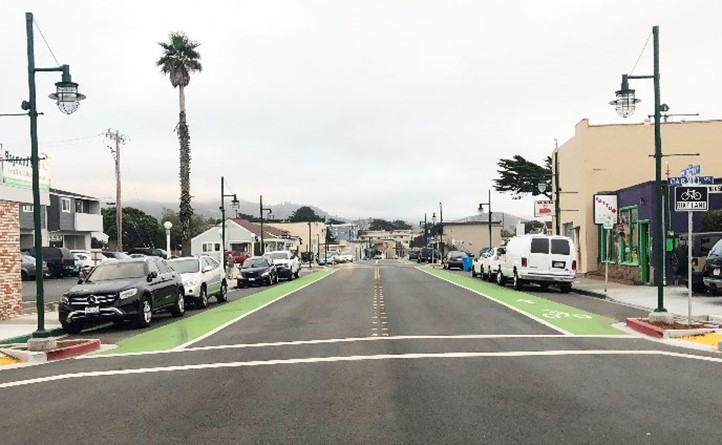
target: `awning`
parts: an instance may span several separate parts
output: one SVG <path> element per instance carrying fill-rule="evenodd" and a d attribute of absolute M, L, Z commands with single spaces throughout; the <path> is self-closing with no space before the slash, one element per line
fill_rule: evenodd
<path fill-rule="evenodd" d="M 107 244 L 109 240 L 109 236 L 106 234 L 102 232 L 91 232 L 91 237 L 105 244 Z"/>

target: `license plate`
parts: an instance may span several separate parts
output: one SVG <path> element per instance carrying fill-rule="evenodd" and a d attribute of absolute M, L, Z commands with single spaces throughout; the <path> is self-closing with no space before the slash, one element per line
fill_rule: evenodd
<path fill-rule="evenodd" d="M 721 269 L 714 269 L 712 272 L 713 275 L 718 276 L 721 274 Z"/>
<path fill-rule="evenodd" d="M 552 263 L 552 267 L 554 268 L 558 268 L 563 269 L 565 266 L 565 262 L 563 261 L 553 261 Z"/>
<path fill-rule="evenodd" d="M 98 314 L 99 312 L 99 306 L 88 306 L 90 307 L 86 307 L 84 313 L 87 315 L 94 314 Z"/>
<path fill-rule="evenodd" d="M 255 278 L 248 278 L 248 281 L 255 281 Z"/>

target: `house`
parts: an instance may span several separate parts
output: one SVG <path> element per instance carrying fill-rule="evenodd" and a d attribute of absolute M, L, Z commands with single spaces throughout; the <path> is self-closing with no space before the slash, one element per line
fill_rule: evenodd
<path fill-rule="evenodd" d="M 254 223 L 247 220 L 230 218 L 226 220 L 225 235 L 225 247 L 221 250 L 221 225 L 212 227 L 191 239 L 191 255 L 205 254 L 222 261 L 223 251 L 230 252 L 236 251 L 246 253 L 252 256 L 261 255 L 260 242 L 260 224 Z M 299 239 L 287 231 L 264 223 L 264 239 L 265 251 L 286 250 L 297 250 L 299 246 Z"/>
<path fill-rule="evenodd" d="M 600 228 L 594 224 L 593 200 L 595 194 L 612 191 L 620 191 L 655 180 L 654 157 L 654 126 L 642 123 L 636 124 L 590 125 L 588 119 L 582 119 L 575 127 L 575 135 L 552 152 L 557 158 L 560 193 L 560 215 L 554 216 L 554 226 L 559 220 L 560 234 L 570 236 L 578 248 L 578 271 L 582 273 L 599 270 Z M 678 176 L 690 164 L 701 164 L 703 174 L 722 178 L 722 164 L 718 145 L 722 139 L 722 120 L 687 122 L 663 122 L 661 126 L 663 155 L 693 153 L 699 156 L 670 156 L 664 158 L 665 175 Z M 650 242 L 650 276 L 654 277 L 654 243 Z M 648 231 L 652 239 L 655 232 L 652 226 L 648 228 L 642 225 L 633 237 L 638 240 L 639 234 Z M 655 206 L 653 196 L 638 196 L 645 199 L 645 206 Z M 654 225 L 654 216 L 649 217 L 650 224 Z M 633 193 L 629 190 L 621 194 Z M 633 211 L 628 216 L 633 218 Z"/>
<path fill-rule="evenodd" d="M 273 222 L 271 227 L 287 231 L 293 237 L 299 239 L 299 245 L 298 247 L 301 252 L 311 251 L 316 255 L 320 254 L 320 250 L 325 241 L 325 230 L 328 230 L 328 226 L 322 222 L 317 221 L 315 222 L 301 222 L 283 223 Z M 264 223 L 264 228 L 267 226 Z"/>
<path fill-rule="evenodd" d="M 355 240 L 358 235 L 358 225 L 351 223 L 343 223 L 341 224 L 329 224 L 328 229 L 333 236 L 333 238 L 339 241 L 350 241 Z"/>
<path fill-rule="evenodd" d="M 103 232 L 103 218 L 101 214 L 100 199 L 85 195 L 51 188 L 49 189 L 50 205 L 47 210 L 47 220 L 49 247 L 64 247 L 70 249 L 91 250 L 91 237 L 107 242 L 107 236 Z M 21 228 L 28 215 L 22 208 L 21 215 Z M 29 215 L 32 222 L 32 211 Z"/>

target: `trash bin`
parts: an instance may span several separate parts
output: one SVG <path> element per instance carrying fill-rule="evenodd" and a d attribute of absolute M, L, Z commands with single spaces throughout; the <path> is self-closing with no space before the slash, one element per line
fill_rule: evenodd
<path fill-rule="evenodd" d="M 462 262 L 463 271 L 470 271 L 472 267 L 473 263 L 473 258 L 469 256 L 463 258 L 463 264 Z"/>

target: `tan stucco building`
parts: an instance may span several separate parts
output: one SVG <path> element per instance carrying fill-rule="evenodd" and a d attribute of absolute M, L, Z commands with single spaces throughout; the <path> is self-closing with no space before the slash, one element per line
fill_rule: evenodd
<path fill-rule="evenodd" d="M 478 257 L 481 250 L 490 246 L 497 246 L 502 244 L 502 236 L 501 238 L 502 225 L 500 221 L 492 221 L 491 226 L 491 245 L 489 241 L 489 225 L 488 221 L 470 221 L 466 222 L 444 222 L 443 227 L 443 240 L 446 246 L 451 246 L 454 250 L 458 250 L 466 252 Z"/>
<path fill-rule="evenodd" d="M 309 222 L 303 222 L 283 223 L 273 222 L 272 226 L 287 231 L 294 237 L 298 237 L 300 241 L 299 252 L 306 252 L 310 246 L 310 251 L 314 253 L 315 255 L 319 253 L 319 246 L 324 245 L 325 235 L 326 224 L 322 222 L 311 222 L 310 227 L 311 239 L 309 240 Z"/>
<path fill-rule="evenodd" d="M 655 176 L 654 159 L 654 124 L 644 124 L 590 125 L 586 118 L 575 125 L 575 135 L 559 147 L 557 152 L 560 189 L 560 219 L 561 234 L 572 237 L 579 249 L 578 270 L 582 273 L 598 269 L 599 229 L 594 223 L 593 198 L 596 193 L 614 191 L 653 180 Z M 722 177 L 722 120 L 705 121 L 662 123 L 661 128 L 663 154 L 700 153 L 693 157 L 672 156 L 664 158 L 663 171 L 669 169 L 670 176 L 680 176 L 680 171 L 690 164 L 702 164 L 702 175 Z M 651 238 L 649 245 L 654 245 Z"/>

